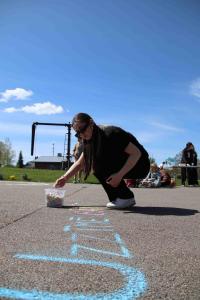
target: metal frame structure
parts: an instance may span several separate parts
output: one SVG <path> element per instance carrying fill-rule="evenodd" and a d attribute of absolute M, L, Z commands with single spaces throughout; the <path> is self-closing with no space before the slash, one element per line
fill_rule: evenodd
<path fill-rule="evenodd" d="M 35 122 L 32 124 L 32 128 L 31 145 L 31 155 L 33 155 L 34 151 L 35 133 L 37 124 L 38 125 L 56 126 L 62 126 L 67 127 L 67 137 L 68 135 L 67 142 L 67 152 L 66 156 L 67 160 L 67 166 L 69 167 L 71 164 L 71 156 L 70 152 L 71 148 L 71 127 L 72 127 L 71 123 L 47 123 Z"/>

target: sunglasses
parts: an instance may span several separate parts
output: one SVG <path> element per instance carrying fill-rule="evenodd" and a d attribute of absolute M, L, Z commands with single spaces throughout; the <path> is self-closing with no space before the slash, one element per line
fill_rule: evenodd
<path fill-rule="evenodd" d="M 87 122 L 83 127 L 76 131 L 75 137 L 79 138 L 80 136 L 80 134 L 84 133 L 88 127 L 89 125 Z"/>

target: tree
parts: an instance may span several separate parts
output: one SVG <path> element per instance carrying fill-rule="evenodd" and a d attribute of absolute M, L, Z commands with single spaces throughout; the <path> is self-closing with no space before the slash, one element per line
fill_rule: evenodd
<path fill-rule="evenodd" d="M 12 149 L 12 146 L 10 141 L 9 138 L 6 138 L 4 142 L 2 141 L 0 141 L 0 164 L 3 165 L 12 165 L 14 157 L 15 157 L 15 153 Z"/>
<path fill-rule="evenodd" d="M 150 160 L 150 164 L 152 164 L 156 162 L 155 159 L 156 158 L 150 157 L 149 160 Z"/>
<path fill-rule="evenodd" d="M 182 151 L 178 153 L 175 155 L 176 156 L 172 158 L 172 157 L 167 158 L 165 162 L 166 164 L 171 165 L 177 165 L 181 162 L 182 152 Z"/>
<path fill-rule="evenodd" d="M 170 166 L 177 164 L 175 162 L 175 158 L 171 157 L 169 157 L 162 163 Z"/>
<path fill-rule="evenodd" d="M 181 150 L 177 155 L 176 153 L 174 160 L 175 158 L 175 163 L 177 166 L 180 162 L 181 164 L 182 152 Z"/>
<path fill-rule="evenodd" d="M 20 151 L 19 154 L 18 162 L 17 163 L 17 167 L 19 168 L 23 168 L 24 167 L 23 158 L 22 151 Z"/>

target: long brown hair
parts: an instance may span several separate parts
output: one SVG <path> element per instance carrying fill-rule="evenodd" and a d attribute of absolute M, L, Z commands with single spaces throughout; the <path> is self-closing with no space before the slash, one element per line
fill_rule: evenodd
<path fill-rule="evenodd" d="M 100 136 L 99 131 L 100 129 L 95 123 L 91 116 L 86 113 L 82 113 L 82 112 L 75 115 L 72 120 L 72 127 L 73 127 L 78 123 L 88 124 L 89 125 L 90 123 L 93 124 L 93 131 L 91 140 L 87 141 L 88 140 L 83 140 L 83 144 L 84 162 L 84 168 L 85 178 L 83 179 L 87 179 L 88 176 L 94 167 L 95 161 L 95 157 L 97 152 L 100 148 L 99 146 Z"/>
<path fill-rule="evenodd" d="M 76 125 L 77 122 L 86 123 L 84 124 L 89 124 L 92 119 L 93 118 L 89 115 L 85 113 L 81 113 L 83 112 L 77 114 L 73 117 L 72 122 L 72 128 L 75 124 Z"/>

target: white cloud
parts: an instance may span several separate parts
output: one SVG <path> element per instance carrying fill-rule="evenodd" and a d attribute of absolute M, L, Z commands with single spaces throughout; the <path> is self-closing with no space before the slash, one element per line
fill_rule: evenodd
<path fill-rule="evenodd" d="M 21 110 L 26 113 L 32 113 L 38 115 L 48 115 L 62 113 L 64 111 L 62 107 L 63 106 L 57 106 L 54 104 L 50 102 L 45 102 L 41 103 L 35 103 L 31 106 L 23 106 Z"/>
<path fill-rule="evenodd" d="M 58 114 L 64 112 L 64 110 L 62 106 L 57 106 L 54 104 L 48 101 L 49 102 L 38 103 L 34 103 L 34 104 L 29 106 L 27 105 L 23 107 L 19 108 L 10 107 L 5 109 L 4 112 L 11 113 L 18 112 L 16 111 L 21 111 L 26 113 L 30 113 L 38 115 L 47 115 Z"/>
<path fill-rule="evenodd" d="M 3 112 L 12 113 L 13 113 L 20 110 L 21 109 L 17 109 L 13 107 L 10 107 L 5 109 L 4 108 Z"/>
<path fill-rule="evenodd" d="M 200 98 L 200 78 L 198 78 L 192 82 L 190 86 L 190 91 L 192 95 L 197 97 Z"/>
<path fill-rule="evenodd" d="M 158 128 L 169 131 L 179 132 L 183 132 L 185 130 L 181 128 L 180 128 L 170 125 L 165 124 L 158 122 L 150 122 L 150 126 L 151 125 Z"/>
<path fill-rule="evenodd" d="M 17 89 L 8 90 L 8 89 L 1 93 L 0 94 L 0 102 L 7 102 L 11 100 L 24 100 L 33 95 L 33 92 L 30 90 L 26 90 L 22 88 L 15 88 Z"/>

